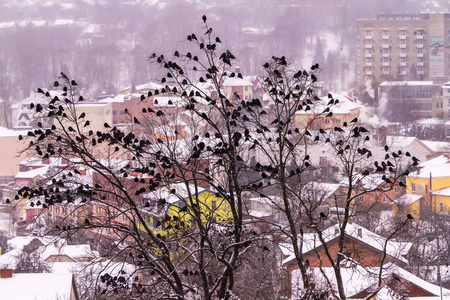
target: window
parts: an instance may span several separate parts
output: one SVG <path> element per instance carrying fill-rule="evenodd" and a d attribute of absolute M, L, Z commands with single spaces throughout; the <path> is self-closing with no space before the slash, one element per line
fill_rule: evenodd
<path fill-rule="evenodd" d="M 186 203 L 181 201 L 178 203 L 178 207 L 179 213 L 185 206 L 186 208 Z"/>
<path fill-rule="evenodd" d="M 211 202 L 211 207 L 212 211 L 216 210 L 217 206 L 216 208 L 216 201 L 215 200 Z"/>
<path fill-rule="evenodd" d="M 388 203 L 388 197 L 386 196 L 383 197 L 383 202 L 386 203 Z"/>
<path fill-rule="evenodd" d="M 248 86 L 245 86 L 245 91 L 248 91 Z"/>
<path fill-rule="evenodd" d="M 116 115 L 117 113 L 117 111 L 115 110 L 113 110 L 113 115 Z"/>
<path fill-rule="evenodd" d="M 399 191 L 399 186 L 395 186 L 395 193 L 398 193 Z"/>
<path fill-rule="evenodd" d="M 413 210 L 413 215 L 416 216 L 417 214 L 417 210 Z"/>
<path fill-rule="evenodd" d="M 440 202 L 439 201 L 438 208 L 439 213 L 440 212 L 444 212 L 444 203 Z"/>
<path fill-rule="evenodd" d="M 418 185 L 418 192 L 419 194 L 423 193 L 423 187 L 420 185 Z"/>
<path fill-rule="evenodd" d="M 323 119 L 323 123 L 325 124 L 329 124 L 330 123 L 330 119 Z M 449 99 L 449 101 L 450 101 L 450 100 Z"/>
<path fill-rule="evenodd" d="M 416 193 L 416 185 L 417 184 L 413 183 L 411 185 L 411 191 L 412 193 Z"/>
<path fill-rule="evenodd" d="M 363 203 L 364 199 L 363 195 L 362 195 L 358 197 L 358 201 L 359 203 Z"/>

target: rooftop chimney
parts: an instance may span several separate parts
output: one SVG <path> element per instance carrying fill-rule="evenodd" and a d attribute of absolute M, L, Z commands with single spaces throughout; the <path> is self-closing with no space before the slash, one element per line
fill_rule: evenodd
<path fill-rule="evenodd" d="M 0 278 L 12 278 L 13 272 L 13 270 L 11 269 L 0 269 Z"/>
<path fill-rule="evenodd" d="M 418 166 L 417 169 L 417 175 L 420 175 L 420 170 L 424 167 Z"/>

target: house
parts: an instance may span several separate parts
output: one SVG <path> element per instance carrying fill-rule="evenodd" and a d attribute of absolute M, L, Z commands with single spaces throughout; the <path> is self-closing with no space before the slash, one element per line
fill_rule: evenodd
<path fill-rule="evenodd" d="M 60 262 L 87 262 L 92 260 L 99 256 L 98 252 L 92 250 L 90 245 L 86 244 L 70 245 L 64 244 L 60 246 L 56 243 L 41 247 L 37 250 L 41 253 L 40 254 L 42 260 L 47 263 Z"/>
<path fill-rule="evenodd" d="M 364 267 L 379 267 L 381 263 L 394 263 L 400 266 L 405 266 L 409 263 L 408 256 L 412 243 L 402 242 L 397 242 L 392 240 L 388 241 L 383 237 L 378 235 L 355 223 L 348 223 L 345 229 L 343 254 L 345 257 L 342 267 L 345 267 L 348 263 L 360 265 Z M 304 262 L 309 261 L 309 268 L 332 268 L 331 264 L 325 253 L 325 249 L 317 233 L 306 233 L 303 237 L 303 242 L 302 251 Z M 292 245 L 281 243 L 280 247 L 282 254 L 282 265 L 287 271 L 288 275 L 287 279 L 289 284 L 294 281 L 293 273 L 298 267 Z M 322 231 L 322 236 L 328 249 L 329 253 L 333 259 L 337 257 L 340 232 L 340 225 L 337 224 Z M 384 259 L 384 250 L 386 255 Z"/>
<path fill-rule="evenodd" d="M 224 81 L 222 85 L 224 89 L 225 96 L 232 102 L 236 100 L 241 101 L 251 101 L 253 97 L 253 83 L 247 79 L 243 78 L 232 77 L 234 78 L 228 78 Z"/>
<path fill-rule="evenodd" d="M 228 223 L 231 218 L 231 214 L 228 202 L 224 199 L 216 195 L 216 193 L 206 189 L 189 184 L 181 183 L 174 183 L 147 194 L 143 195 L 143 206 L 141 210 L 145 216 L 146 222 L 146 226 L 149 226 L 154 233 L 165 234 L 175 232 L 180 228 L 188 228 L 191 226 L 192 216 L 191 212 L 192 206 L 196 206 L 200 211 L 202 222 L 224 223 Z M 145 230 L 144 225 L 140 224 L 140 229 Z"/>
<path fill-rule="evenodd" d="M 419 195 L 423 197 L 423 199 L 420 203 L 415 204 L 418 217 L 426 210 L 425 212 L 429 211 L 437 213 L 448 213 L 448 208 L 450 205 L 450 197 L 446 196 L 450 187 L 450 157 L 448 153 L 422 163 L 418 166 L 416 171 L 408 175 L 406 179 L 407 188 L 406 193 L 409 195 Z"/>
<path fill-rule="evenodd" d="M 12 269 L 0 269 L 0 295 L 2 299 L 9 300 L 26 300 L 30 299 L 51 300 L 78 300 L 79 298 L 76 284 L 72 274 L 44 273 L 29 273 L 13 274 Z"/>
<path fill-rule="evenodd" d="M 313 206 L 318 204 L 321 208 L 316 211 L 329 212 L 336 208 L 341 208 L 345 206 L 345 202 L 347 191 L 346 187 L 340 183 L 329 183 L 312 181 L 307 183 L 303 186 L 301 191 L 303 199 L 308 203 L 309 203 Z"/>
<path fill-rule="evenodd" d="M 22 152 L 28 144 L 25 137 L 22 141 L 18 139 L 19 135 L 26 136 L 28 131 L 22 130 L 13 130 L 0 126 L 0 145 L 2 145 L 2 155 L 0 155 L 0 183 L 4 185 L 14 181 L 14 177 L 19 170 L 20 162 L 24 160 L 29 154 Z"/>
<path fill-rule="evenodd" d="M 353 186 L 355 195 L 360 194 L 356 199 L 355 203 L 357 211 L 374 210 L 372 209 L 381 210 L 390 210 L 392 202 L 403 194 L 403 188 L 400 187 L 398 181 L 392 188 L 383 178 L 384 174 L 372 174 L 365 176 L 359 173 L 354 177 Z"/>
<path fill-rule="evenodd" d="M 79 102 L 74 106 L 77 111 L 78 115 L 85 113 L 86 116 L 81 120 L 79 120 L 80 124 L 80 130 L 87 132 L 88 130 L 92 130 L 93 132 L 102 131 L 104 130 L 104 123 L 113 124 L 113 103 L 103 102 Z M 84 127 L 85 121 L 88 121 L 89 120 L 90 124 L 88 127 Z M 69 127 L 69 124 L 65 125 Z"/>
<path fill-rule="evenodd" d="M 404 269 L 398 266 L 390 264 L 385 264 L 381 279 L 381 287 L 375 297 L 369 299 L 378 300 L 385 300 L 404 299 L 405 296 L 408 299 L 433 299 L 437 300 L 440 299 L 440 287 L 430 283 L 418 277 Z M 374 291 L 378 288 L 378 281 L 379 267 L 365 267 L 354 262 L 348 262 L 346 266 L 340 269 L 346 296 L 350 299 L 366 299 Z M 333 268 L 327 267 L 310 269 L 321 289 L 337 291 L 336 277 Z M 303 286 L 299 270 L 293 271 L 292 288 L 292 294 L 295 295 Z M 445 297 L 450 296 L 450 291 L 444 288 L 442 291 Z"/>
<path fill-rule="evenodd" d="M 311 109 L 307 111 L 303 110 L 295 112 L 294 120 L 295 128 L 302 129 L 308 128 L 313 130 L 326 129 L 332 129 L 336 126 L 341 126 L 345 122 L 349 123 L 351 120 L 360 115 L 361 103 L 350 92 L 346 94 L 333 94 L 334 100 L 338 100 L 338 103 L 330 106 L 330 111 L 334 114 L 330 117 L 327 117 L 328 113 L 323 111 L 328 107 L 329 97 L 322 97 L 311 105 Z"/>
<path fill-rule="evenodd" d="M 393 202 L 393 206 L 392 208 L 394 217 L 399 217 L 404 218 L 408 214 L 412 215 L 416 219 L 420 219 L 421 212 L 428 206 L 428 203 L 422 195 L 404 194 Z"/>
<path fill-rule="evenodd" d="M 160 90 L 164 87 L 163 86 L 155 82 L 150 81 L 150 82 L 145 83 L 135 86 L 133 83 L 131 87 L 126 87 L 119 92 L 120 95 L 126 95 L 134 93 L 148 95 L 146 94 L 150 91 L 154 92 L 156 90 Z"/>

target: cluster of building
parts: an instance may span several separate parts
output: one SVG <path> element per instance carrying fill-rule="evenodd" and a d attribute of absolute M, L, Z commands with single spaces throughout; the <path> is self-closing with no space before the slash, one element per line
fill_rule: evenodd
<path fill-rule="evenodd" d="M 39 94 L 33 94 L 13 107 L 14 129 L 1 128 L 2 145 L 13 153 L 8 157 L 2 156 L 1 171 L 2 184 L 1 230 L 8 232 L 11 236 L 43 233 L 46 227 L 61 224 L 75 224 L 87 217 L 93 222 L 111 222 L 125 226 L 148 227 L 157 234 L 164 235 L 179 229 L 166 220 L 177 218 L 190 227 L 190 216 L 185 208 L 186 202 L 195 189 L 179 183 L 175 176 L 173 182 L 150 193 L 140 194 L 136 202 L 142 204 L 141 210 L 146 222 L 134 224 L 123 214 L 116 212 L 104 203 L 92 201 L 86 204 L 81 197 L 70 204 L 53 205 L 47 210 L 38 199 L 28 200 L 19 198 L 16 206 L 6 205 L 5 199 L 14 197 L 16 191 L 23 186 L 33 187 L 45 180 L 48 175 L 58 171 L 60 177 L 76 170 L 75 181 L 91 185 L 104 184 L 102 176 L 75 159 L 53 157 L 49 158 L 27 157 L 27 153 L 16 156 L 26 145 L 17 139 L 19 134 L 25 135 L 40 120 L 29 110 L 30 103 L 45 102 Z M 450 159 L 447 153 L 450 145 L 444 142 L 426 141 L 413 137 L 402 137 L 390 135 L 393 128 L 367 125 L 373 132 L 369 145 L 374 157 L 381 160 L 385 156 L 384 145 L 389 145 L 391 151 L 408 151 L 422 161 L 417 170 L 406 177 L 406 190 L 398 184 L 391 188 L 381 174 L 363 175 L 363 170 L 358 170 L 353 182 L 355 195 L 368 190 L 353 202 L 352 212 L 371 210 L 390 212 L 394 217 L 405 218 L 408 213 L 417 221 L 432 212 L 448 216 L 450 208 Z M 163 143 L 180 142 L 191 139 L 189 114 L 183 113 L 184 105 L 179 95 L 170 92 L 154 93 L 164 88 L 154 81 L 125 88 L 116 95 L 106 95 L 78 103 L 74 106 L 79 113 L 85 112 L 85 120 L 90 120 L 89 130 L 102 131 L 105 123 L 128 130 L 132 127 Z M 401 293 L 406 285 L 409 297 L 435 297 L 439 296 L 438 287 L 421 279 L 407 271 L 411 243 L 388 241 L 387 260 L 381 261 L 386 239 L 357 224 L 351 223 L 345 231 L 349 259 L 345 261 L 344 277 L 348 285 L 348 294 L 356 298 L 366 297 L 376 284 L 376 277 L 362 274 L 383 263 L 392 265 L 383 276 L 385 284 L 376 299 L 383 299 L 384 294 Z M 348 188 L 348 182 L 340 176 L 341 172 L 338 161 L 328 145 L 308 138 L 311 161 L 317 172 L 323 174 L 322 180 L 308 183 L 304 191 L 321 200 L 322 210 L 336 220 L 340 219 Z M 339 103 L 332 108 L 333 116 L 322 116 L 311 123 L 313 116 L 325 107 L 329 97 L 323 98 L 311 114 L 300 110 L 295 116 L 295 127 L 303 129 L 307 127 L 313 132 L 320 130 L 331 130 L 357 117 L 363 124 L 368 111 L 352 93 L 334 94 Z M 218 224 L 227 222 L 230 217 L 229 207 L 208 185 L 197 190 L 195 195 L 203 214 L 214 219 Z M 251 100 L 259 91 L 257 78 L 246 77 L 241 79 L 231 78 L 223 83 L 223 93 L 230 99 Z M 282 255 L 280 267 L 287 270 L 288 275 L 283 282 L 286 286 L 286 294 L 293 297 L 301 286 L 297 266 L 293 258 L 292 246 L 283 242 L 279 247 Z M 272 206 L 276 199 L 269 202 L 257 197 L 248 197 L 245 217 L 269 220 L 273 222 L 283 222 L 282 214 Z M 311 270 L 318 273 L 322 252 L 315 234 L 307 234 L 302 252 L 309 258 Z M 106 244 L 118 243 L 118 237 L 112 232 L 103 229 L 90 232 L 90 243 L 96 248 Z M 145 110 L 161 110 L 168 116 L 167 123 L 154 125 L 146 128 Z M 140 189 L 139 179 L 147 179 L 147 175 L 131 172 L 121 180 L 131 193 Z M 58 256 L 41 257 L 43 261 L 79 261 L 75 254 L 69 255 L 70 246 L 59 247 Z M 100 151 L 98 155 L 115 168 L 121 168 L 130 162 L 130 158 L 118 154 L 112 159 Z M 332 250 L 340 229 L 336 224 L 326 230 L 326 240 Z M 12 249 L 0 257 L 0 267 L 14 269 L 15 265 L 7 260 L 16 250 Z M 203 82 L 202 90 L 214 97 L 214 88 Z M 213 169 L 212 161 L 204 159 L 204 168 Z M 332 279 L 331 266 L 320 265 L 329 273 Z M 146 101 L 142 101 L 141 95 L 153 94 Z M 201 109 L 208 110 L 208 104 L 200 102 Z M 355 272 L 365 279 L 354 280 Z M 50 252 L 41 248 L 40 255 Z M 136 124 L 133 118 L 138 118 L 141 124 Z M 397 282 L 399 277 L 402 283 L 401 288 Z M 45 249 L 52 249 L 47 242 Z"/>
<path fill-rule="evenodd" d="M 384 118 L 392 122 L 411 123 L 416 120 L 435 118 L 441 121 L 436 124 L 444 126 L 448 119 L 450 112 L 450 89 L 450 54 L 448 45 L 450 45 L 450 14 L 446 12 L 442 13 L 431 13 L 427 12 L 419 14 L 386 14 L 370 19 L 361 19 L 357 21 L 358 31 L 358 70 L 359 86 L 372 88 L 376 89 L 375 101 L 378 105 Z"/>

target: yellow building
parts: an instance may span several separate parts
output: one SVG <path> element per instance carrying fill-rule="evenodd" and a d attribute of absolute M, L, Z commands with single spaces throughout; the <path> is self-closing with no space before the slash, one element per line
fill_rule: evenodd
<path fill-rule="evenodd" d="M 228 78 L 224 81 L 223 85 L 225 94 L 225 96 L 233 101 L 237 99 L 236 93 L 238 95 L 240 100 L 247 101 L 252 100 L 253 96 L 253 83 L 246 79 L 237 78 L 236 76 L 232 78 Z"/>
<path fill-rule="evenodd" d="M 450 188 L 445 188 L 432 193 L 432 204 L 435 209 L 436 212 L 440 214 L 450 214 Z"/>
<path fill-rule="evenodd" d="M 400 216 L 404 217 L 408 214 L 412 215 L 416 219 L 420 219 L 421 210 L 429 204 L 425 200 L 423 196 L 417 195 L 406 194 L 395 200 L 395 205 L 393 205 L 393 213 L 394 217 Z"/>
<path fill-rule="evenodd" d="M 417 210 L 418 217 L 424 209 L 438 213 L 448 213 L 450 205 L 450 160 L 448 154 L 445 154 L 425 162 L 419 165 L 416 172 L 411 173 L 406 179 L 406 183 L 407 187 L 406 194 L 422 198 L 421 202 L 418 206 L 414 203 L 410 203 L 410 210 L 412 211 Z"/>
<path fill-rule="evenodd" d="M 176 183 L 147 194 L 143 196 L 144 206 L 142 210 L 145 216 L 146 223 L 154 233 L 164 235 L 195 226 L 193 221 L 192 206 L 198 206 L 200 211 L 202 223 L 212 222 L 213 223 L 220 223 L 227 224 L 232 217 L 228 202 L 211 191 L 200 187 L 196 189 L 194 185 L 188 185 L 181 183 Z M 139 228 L 143 229 L 142 224 Z"/>
<path fill-rule="evenodd" d="M 303 110 L 296 112 L 294 119 L 295 128 L 303 129 L 308 128 L 313 130 L 326 129 L 331 129 L 337 126 L 341 126 L 344 122 L 348 123 L 356 117 L 359 117 L 361 105 L 359 101 L 349 93 L 350 94 L 333 94 L 334 99 L 340 100 L 337 104 L 331 106 L 330 111 L 334 114 L 327 118 L 328 112 L 323 113 L 326 109 L 330 100 L 328 97 L 324 97 L 310 105 L 311 109 L 307 111 Z"/>

